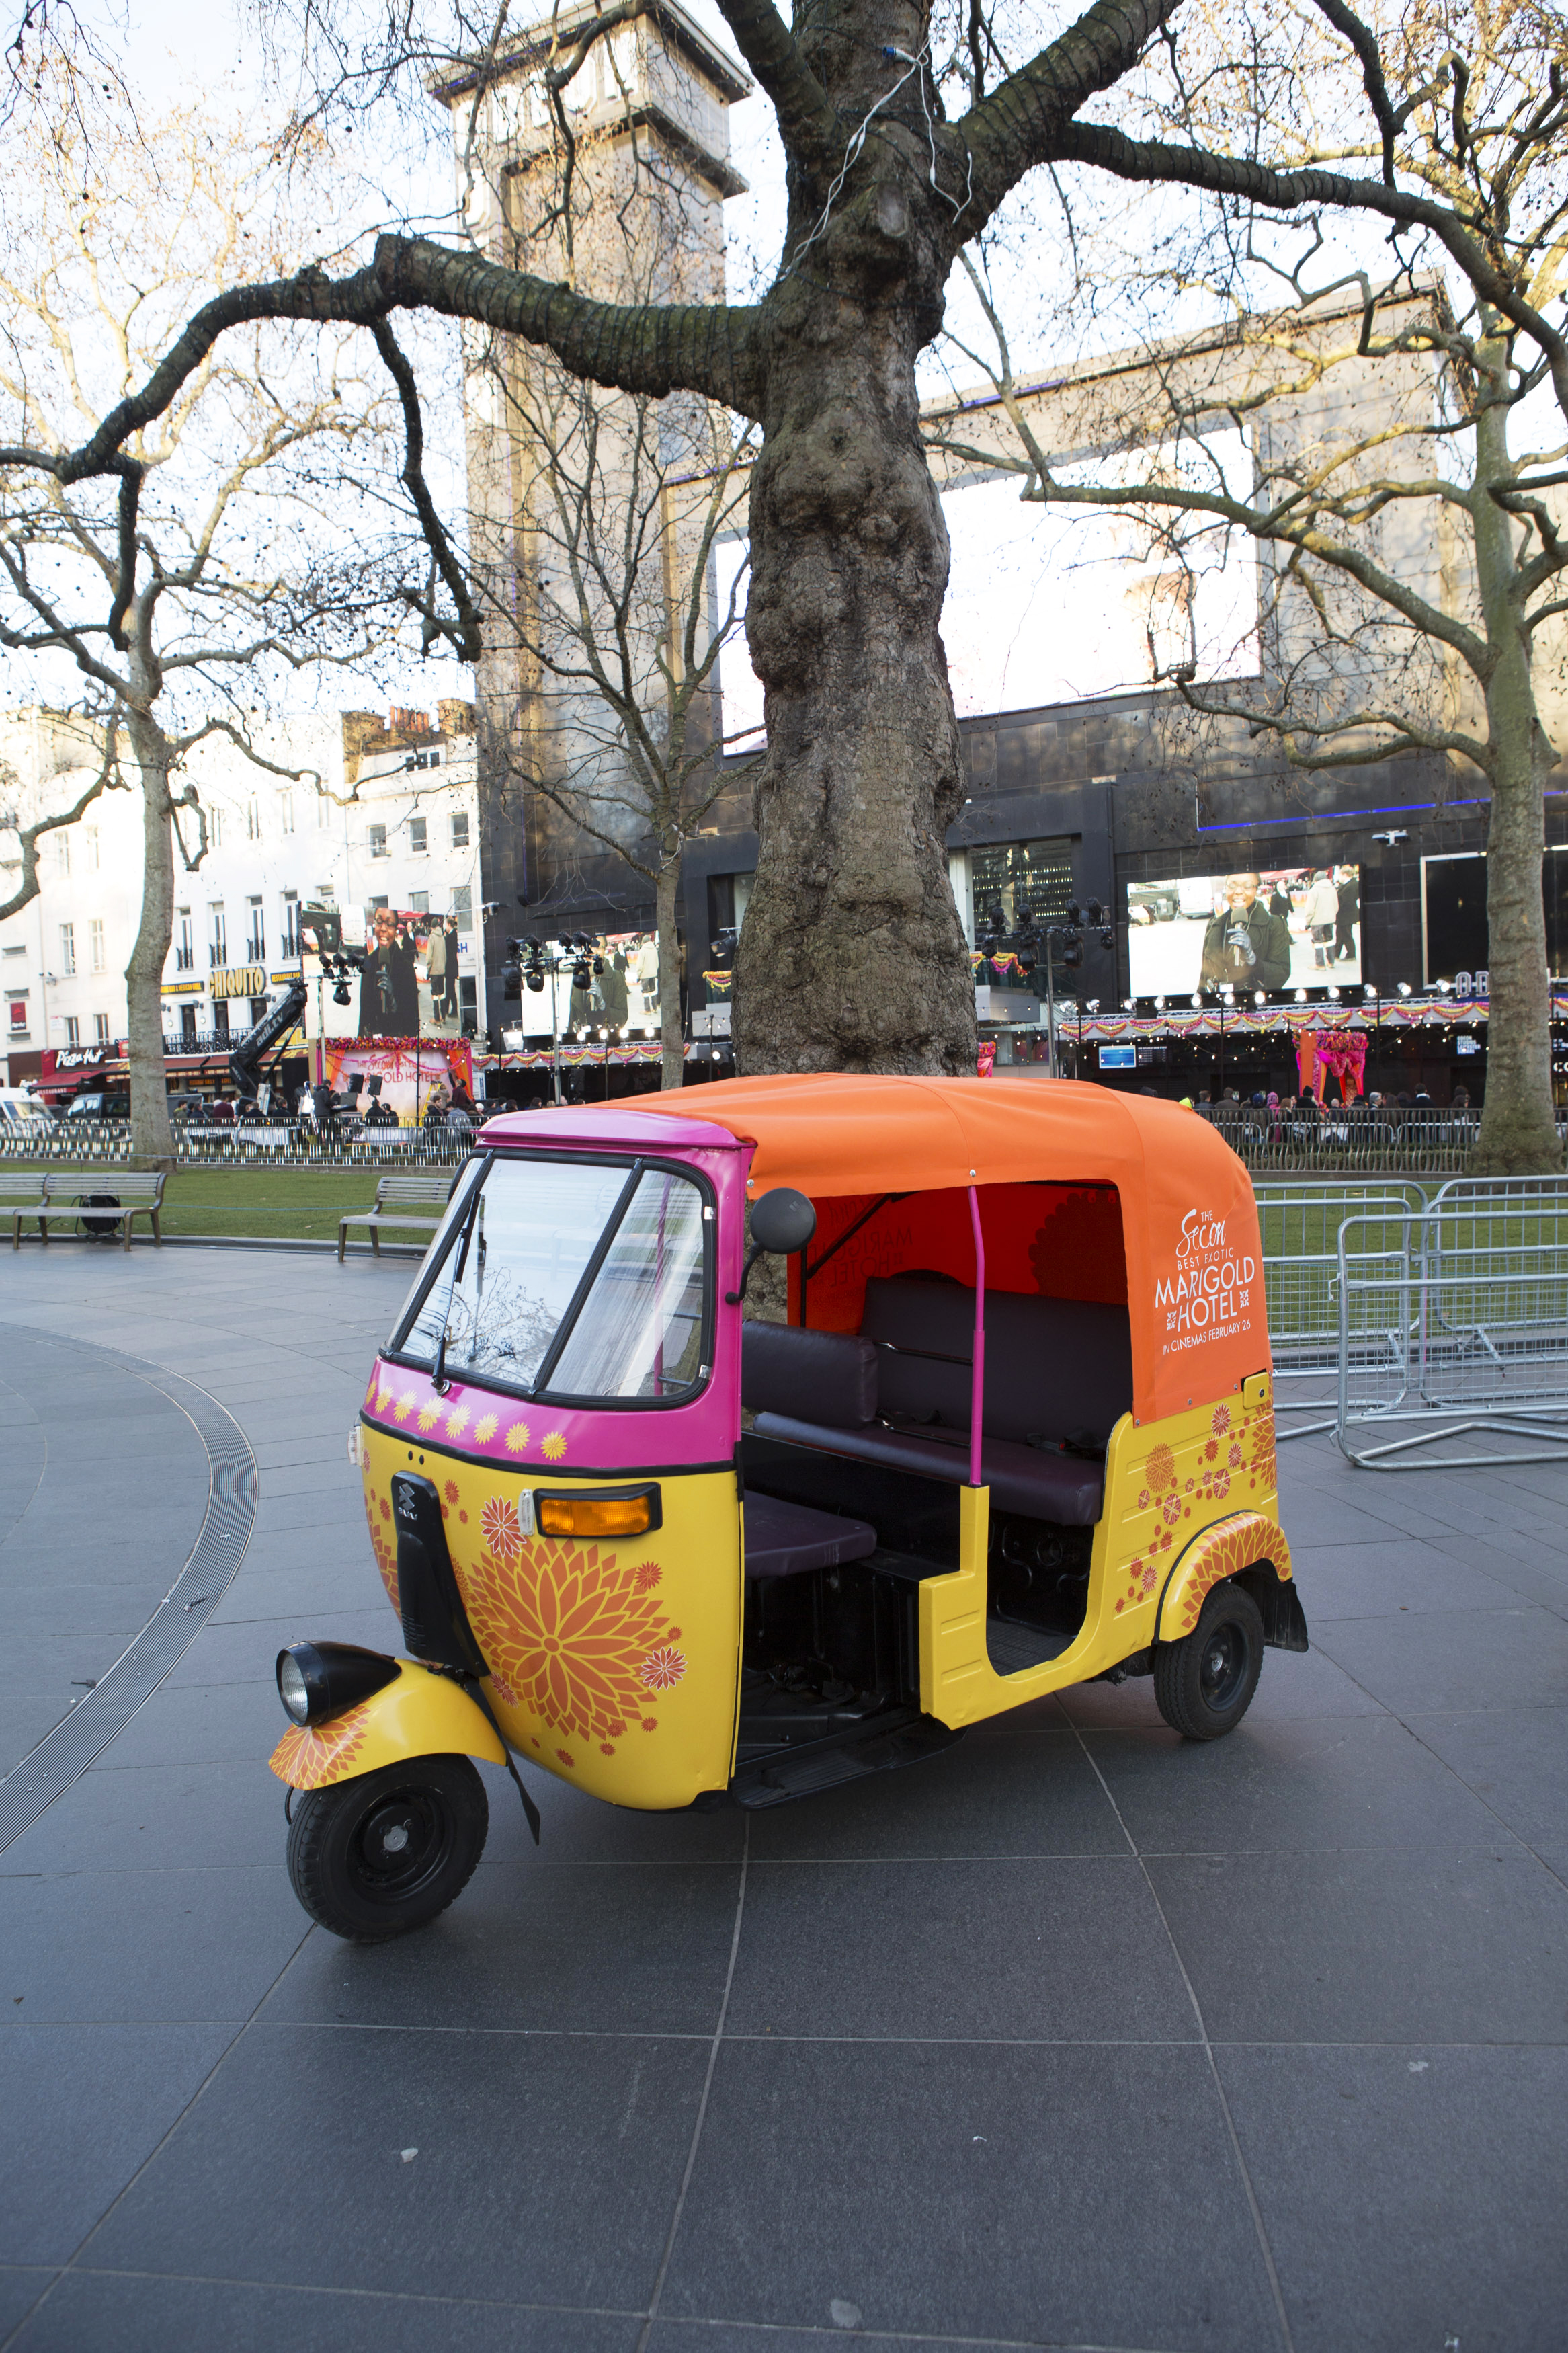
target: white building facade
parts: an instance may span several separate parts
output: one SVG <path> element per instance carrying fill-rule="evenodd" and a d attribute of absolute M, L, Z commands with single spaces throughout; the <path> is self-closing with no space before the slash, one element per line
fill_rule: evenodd
<path fill-rule="evenodd" d="M 486 1016 L 482 961 L 475 948 L 481 914 L 474 735 L 470 705 L 449 702 L 433 716 L 410 711 L 252 717 L 247 737 L 264 767 L 222 735 L 193 747 L 181 779 L 195 787 L 207 840 L 194 809 L 180 811 L 184 853 L 176 851 L 174 929 L 163 982 L 163 1035 L 171 1056 L 221 1054 L 265 1014 L 268 1001 L 300 971 L 300 910 L 313 903 L 371 915 L 377 906 L 455 920 L 458 972 L 443 1026 L 449 1034 L 481 1034 Z M 41 839 L 38 896 L 0 925 L 0 987 L 9 1083 L 110 1064 L 122 1053 L 128 1018 L 124 976 L 141 917 L 142 809 L 134 782 L 104 790 L 77 821 Z M 12 888 L 20 871 L 16 827 L 78 801 L 98 769 L 99 750 L 69 719 L 35 710 L 0 716 L 0 872 Z"/>

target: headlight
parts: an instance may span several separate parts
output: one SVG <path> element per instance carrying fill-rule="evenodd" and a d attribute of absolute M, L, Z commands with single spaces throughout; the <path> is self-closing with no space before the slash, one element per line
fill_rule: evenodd
<path fill-rule="evenodd" d="M 299 1642 L 279 1652 L 276 1670 L 279 1694 L 285 1711 L 295 1725 L 314 1725 L 333 1717 L 391 1683 L 401 1672 L 397 1660 L 356 1646 L 330 1642 Z"/>
<path fill-rule="evenodd" d="M 310 1709 L 309 1687 L 300 1660 L 293 1651 L 286 1650 L 279 1654 L 277 1663 L 277 1676 L 279 1696 L 286 1712 L 297 1725 L 303 1725 L 310 1720 Z"/>

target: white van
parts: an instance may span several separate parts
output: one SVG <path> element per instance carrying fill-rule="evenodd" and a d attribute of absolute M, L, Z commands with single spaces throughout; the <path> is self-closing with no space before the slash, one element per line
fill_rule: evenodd
<path fill-rule="evenodd" d="M 5 1087 L 0 1089 L 0 1120 L 14 1125 L 49 1124 L 55 1116 L 49 1106 L 26 1089 Z"/>

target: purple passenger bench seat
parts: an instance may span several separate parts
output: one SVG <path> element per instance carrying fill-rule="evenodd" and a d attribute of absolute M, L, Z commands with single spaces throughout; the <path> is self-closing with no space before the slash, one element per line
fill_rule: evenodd
<path fill-rule="evenodd" d="M 861 1334 L 847 1336 L 753 1323 L 743 1328 L 742 1396 L 758 1434 L 956 1484 L 967 1482 L 974 1293 L 958 1284 L 900 1276 L 868 1282 Z M 1089 1451 L 1060 1451 L 1063 1440 L 1100 1451 L 1131 1400 L 1131 1343 L 1125 1307 L 989 1291 L 985 1302 L 986 1353 L 981 1472 L 998 1508 L 1066 1525 L 1093 1525 L 1102 1509 L 1103 1461 Z"/>

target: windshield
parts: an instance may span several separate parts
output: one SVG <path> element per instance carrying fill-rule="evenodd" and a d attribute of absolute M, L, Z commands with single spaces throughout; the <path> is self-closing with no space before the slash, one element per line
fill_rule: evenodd
<path fill-rule="evenodd" d="M 697 1183 L 673 1171 L 585 1162 L 500 1158 L 483 1176 L 476 1208 L 471 1187 L 454 1202 L 394 1337 L 397 1354 L 433 1364 L 445 1328 L 447 1374 L 563 1398 L 655 1400 L 686 1394 L 700 1380 L 707 1293 L 704 1198 Z"/>

